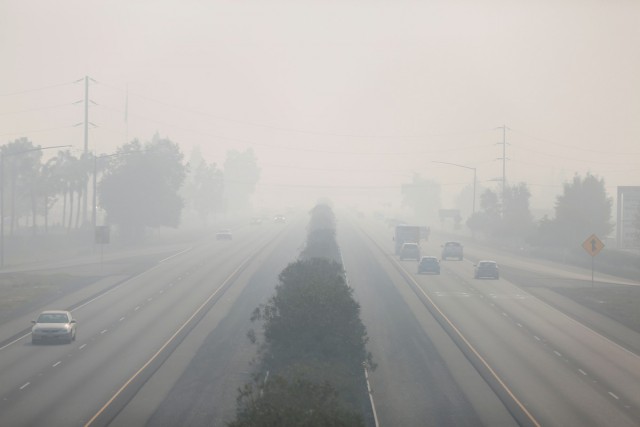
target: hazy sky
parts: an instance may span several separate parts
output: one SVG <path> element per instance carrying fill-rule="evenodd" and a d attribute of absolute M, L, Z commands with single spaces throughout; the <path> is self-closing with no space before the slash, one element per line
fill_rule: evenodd
<path fill-rule="evenodd" d="M 477 168 L 479 184 L 492 187 L 502 175 L 501 152 L 502 131 L 495 128 L 507 125 L 507 181 L 528 183 L 532 191 L 534 208 L 550 208 L 564 180 L 589 171 L 604 177 L 612 197 L 617 185 L 640 185 L 640 1 L 266 1 L 202 1 L 62 0 L 16 1 L 0 0 L 0 143 L 24 136 L 41 146 L 72 144 L 79 150 L 83 149 L 82 114 L 83 85 L 74 81 L 88 75 L 97 81 L 90 86 L 91 112 L 90 150 L 108 154 L 132 137 L 148 140 L 156 131 L 182 145 L 186 157 L 197 145 L 208 160 L 222 165 L 227 150 L 254 148 L 263 173 L 255 203 L 261 205 L 277 195 L 285 203 L 297 196 L 328 195 L 360 205 L 369 199 L 374 206 L 399 195 L 399 186 L 415 173 L 442 183 L 444 207 L 450 207 L 457 193 L 472 182 L 472 171 L 431 161 L 455 163 Z M 129 90 L 128 129 L 124 121 L 126 86 Z"/>

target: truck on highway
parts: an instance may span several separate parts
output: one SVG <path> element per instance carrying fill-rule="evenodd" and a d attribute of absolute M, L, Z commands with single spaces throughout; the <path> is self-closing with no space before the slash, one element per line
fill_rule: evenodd
<path fill-rule="evenodd" d="M 414 243 L 419 244 L 421 236 L 421 227 L 417 226 L 413 226 L 404 224 L 399 224 L 401 225 L 396 225 L 395 230 L 394 238 L 393 238 L 395 245 L 395 254 L 399 256 L 404 243 Z"/>

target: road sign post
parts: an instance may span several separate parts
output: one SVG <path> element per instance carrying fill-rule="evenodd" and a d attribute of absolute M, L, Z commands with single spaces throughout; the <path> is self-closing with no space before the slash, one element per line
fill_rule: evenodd
<path fill-rule="evenodd" d="M 594 287 L 594 259 L 596 255 L 598 255 L 605 245 L 594 233 L 583 242 L 582 246 L 587 253 L 591 255 L 591 269 L 592 287 Z"/>

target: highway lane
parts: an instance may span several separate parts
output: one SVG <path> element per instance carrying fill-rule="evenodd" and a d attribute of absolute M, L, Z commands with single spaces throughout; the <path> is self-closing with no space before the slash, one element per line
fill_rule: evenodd
<path fill-rule="evenodd" d="M 182 426 L 224 425 L 235 417 L 237 390 L 251 380 L 252 362 L 258 348 L 249 342 L 246 334 L 251 327 L 259 330 L 259 326 L 250 322 L 251 313 L 258 305 L 266 302 L 273 294 L 281 271 L 298 257 L 305 235 L 306 221 L 297 221 L 288 227 L 271 250 L 266 250 L 257 255 L 256 260 L 237 280 L 237 284 L 229 290 L 215 310 L 211 310 L 166 362 L 113 422 L 111 426 L 122 426 L 141 425 L 136 420 L 143 419 L 148 426 Z"/>
<path fill-rule="evenodd" d="M 545 303 L 504 278 L 498 281 L 473 279 L 471 262 L 443 261 L 441 276 L 417 276 L 415 262 L 398 263 L 462 333 L 489 364 L 538 422 L 544 425 L 611 425 L 630 426 L 639 424 L 638 409 L 640 405 L 640 359 L 635 355 Z M 370 223 L 366 226 L 380 246 L 390 251 L 390 229 Z M 440 255 L 440 242 L 423 243 L 424 255 Z M 527 263 L 535 272 L 536 262 L 528 259 Z M 555 277 L 562 278 L 562 271 L 553 271 Z M 491 258 L 482 254 L 473 254 L 479 258 Z M 517 260 L 522 268 L 522 260 Z M 501 262 L 508 262 L 504 257 Z"/>
<path fill-rule="evenodd" d="M 74 311 L 74 316 L 79 319 L 78 340 L 70 345 L 33 345 L 25 339 L 3 349 L 0 354 L 0 425 L 7 426 L 40 425 L 83 425 L 130 378 L 140 369 L 209 296 L 213 294 L 238 267 L 244 261 L 250 261 L 254 251 L 275 238 L 282 228 L 265 224 L 264 227 L 244 229 L 234 235 L 234 241 L 211 241 L 168 259 L 143 273 L 129 280 L 101 297 Z"/>
<path fill-rule="evenodd" d="M 415 426 L 434 425 L 441 426 L 516 425 L 515 421 L 504 405 L 436 321 L 420 302 L 408 286 L 402 284 L 403 278 L 384 255 L 344 217 L 339 218 L 338 236 L 349 281 L 361 306 L 362 316 L 370 338 L 368 346 L 378 366 L 370 375 L 374 399 L 381 426 Z"/>

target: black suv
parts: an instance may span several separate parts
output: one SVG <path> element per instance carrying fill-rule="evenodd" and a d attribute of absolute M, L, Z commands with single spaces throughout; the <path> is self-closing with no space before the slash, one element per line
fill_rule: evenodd
<path fill-rule="evenodd" d="M 441 255 L 442 260 L 446 260 L 448 258 L 456 258 L 459 260 L 463 260 L 463 247 L 461 243 L 452 241 L 446 243 L 441 247 L 443 248 L 442 253 L 442 257 Z"/>
<path fill-rule="evenodd" d="M 488 278 L 492 278 L 498 280 L 499 278 L 499 269 L 497 263 L 494 261 L 479 261 L 474 267 L 474 279 Z"/>

